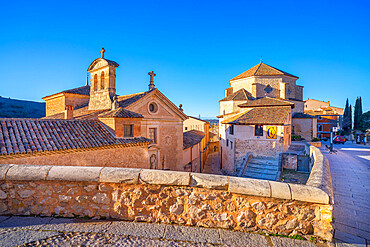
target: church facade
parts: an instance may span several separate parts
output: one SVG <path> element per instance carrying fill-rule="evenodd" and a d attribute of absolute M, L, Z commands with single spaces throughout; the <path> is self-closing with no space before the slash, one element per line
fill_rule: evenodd
<path fill-rule="evenodd" d="M 104 57 L 104 48 L 101 49 L 101 57 L 94 60 L 89 66 L 88 71 L 90 74 L 90 84 L 77 88 L 63 91 L 43 98 L 46 102 L 46 119 L 66 119 L 99 121 L 117 138 L 124 138 L 128 139 L 137 138 L 146 138 L 151 140 L 148 150 L 148 168 L 159 169 L 182 170 L 183 146 L 183 121 L 188 117 L 163 94 L 155 87 L 153 79 L 155 75 L 153 71 L 149 72 L 150 80 L 148 91 L 125 95 L 118 95 L 116 92 L 116 69 L 120 66 L 116 62 L 109 60 Z"/>

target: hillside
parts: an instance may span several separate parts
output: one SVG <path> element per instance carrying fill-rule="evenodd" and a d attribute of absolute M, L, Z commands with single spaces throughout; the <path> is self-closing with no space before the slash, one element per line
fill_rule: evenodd
<path fill-rule="evenodd" d="M 0 117 L 5 118 L 3 117 L 10 118 L 40 118 L 45 116 L 45 103 L 31 101 L 6 98 L 0 96 Z"/>

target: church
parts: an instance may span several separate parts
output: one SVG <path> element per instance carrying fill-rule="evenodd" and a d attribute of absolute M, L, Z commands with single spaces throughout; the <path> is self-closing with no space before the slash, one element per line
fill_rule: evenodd
<path fill-rule="evenodd" d="M 182 110 L 175 105 L 163 94 L 155 87 L 154 80 L 155 73 L 152 71 L 148 73 L 150 80 L 147 91 L 133 94 L 123 95 L 116 94 L 116 70 L 120 64 L 105 58 L 105 51 L 103 47 L 101 50 L 101 57 L 94 60 L 87 69 L 90 74 L 90 86 L 87 82 L 85 86 L 60 92 L 43 98 L 46 102 L 46 119 L 82 119 L 97 120 L 103 123 L 116 138 L 130 138 L 143 137 L 152 140 L 148 150 L 150 168 L 155 169 L 159 169 L 182 170 L 183 136 L 183 122 L 187 117 Z"/>
<path fill-rule="evenodd" d="M 184 142 L 183 123 L 188 117 L 181 108 L 172 103 L 162 92 L 155 87 L 154 79 L 156 75 L 153 71 L 149 71 L 150 80 L 147 91 L 132 94 L 120 95 L 116 93 L 116 70 L 120 64 L 105 58 L 105 51 L 102 47 L 100 57 L 94 60 L 89 66 L 90 82 L 87 80 L 85 85 L 77 88 L 66 90 L 44 97 L 46 104 L 46 117 L 39 119 L 0 119 L 0 146 L 1 150 L 0 163 L 7 164 L 11 163 L 16 164 L 102 166 L 111 166 L 154 169 L 175 170 L 185 170 L 189 162 L 184 163 L 183 157 L 186 152 L 186 148 L 196 145 L 205 138 L 196 136 L 191 136 L 186 138 L 186 146 Z"/>
<path fill-rule="evenodd" d="M 258 158 L 268 160 L 276 164 L 274 167 L 278 168 L 279 156 L 282 152 L 287 151 L 291 143 L 292 128 L 294 128 L 294 116 L 304 114 L 303 88 L 304 87 L 296 84 L 298 77 L 278 69 L 266 64 L 262 62 L 230 80 L 229 83 L 230 87 L 225 90 L 225 97 L 219 101 L 220 105 L 219 126 L 220 150 L 220 166 L 225 173 L 231 174 L 235 174 L 242 169 L 249 155 Z"/>

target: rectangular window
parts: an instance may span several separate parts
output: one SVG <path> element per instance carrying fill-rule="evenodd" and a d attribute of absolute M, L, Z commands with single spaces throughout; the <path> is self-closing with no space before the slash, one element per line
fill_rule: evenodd
<path fill-rule="evenodd" d="M 149 140 L 150 138 L 153 142 L 153 143 L 157 144 L 157 128 L 149 128 Z"/>
<path fill-rule="evenodd" d="M 188 127 L 185 127 L 185 130 L 188 130 Z"/>
<path fill-rule="evenodd" d="M 234 135 L 234 125 L 230 125 L 229 129 L 229 133 L 230 135 Z"/>
<path fill-rule="evenodd" d="M 226 146 L 229 146 L 229 140 L 227 138 Z"/>
<path fill-rule="evenodd" d="M 323 125 L 318 125 L 318 131 L 323 131 Z"/>
<path fill-rule="evenodd" d="M 233 143 L 234 142 L 230 141 L 230 146 L 231 150 L 233 147 Z"/>
<path fill-rule="evenodd" d="M 263 136 L 263 125 L 255 125 L 255 136 Z"/>
<path fill-rule="evenodd" d="M 133 125 L 123 125 L 124 138 L 125 137 L 132 137 L 134 136 L 133 129 Z"/>

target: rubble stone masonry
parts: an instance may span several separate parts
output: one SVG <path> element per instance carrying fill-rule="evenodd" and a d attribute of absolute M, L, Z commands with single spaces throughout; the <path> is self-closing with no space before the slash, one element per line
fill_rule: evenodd
<path fill-rule="evenodd" d="M 2 215 L 30 215 L 76 217 L 109 218 L 136 221 L 171 223 L 204 227 L 215 227 L 226 228 L 243 231 L 253 231 L 286 235 L 297 234 L 308 237 L 312 235 L 320 237 L 326 240 L 331 240 L 333 235 L 332 220 L 332 207 L 329 194 L 318 187 L 244 178 L 184 172 L 126 168 L 100 167 L 34 166 L 30 165 L 0 165 L 0 211 Z M 319 173 L 320 165 L 315 172 Z M 321 179 L 311 179 L 317 182 Z"/>

